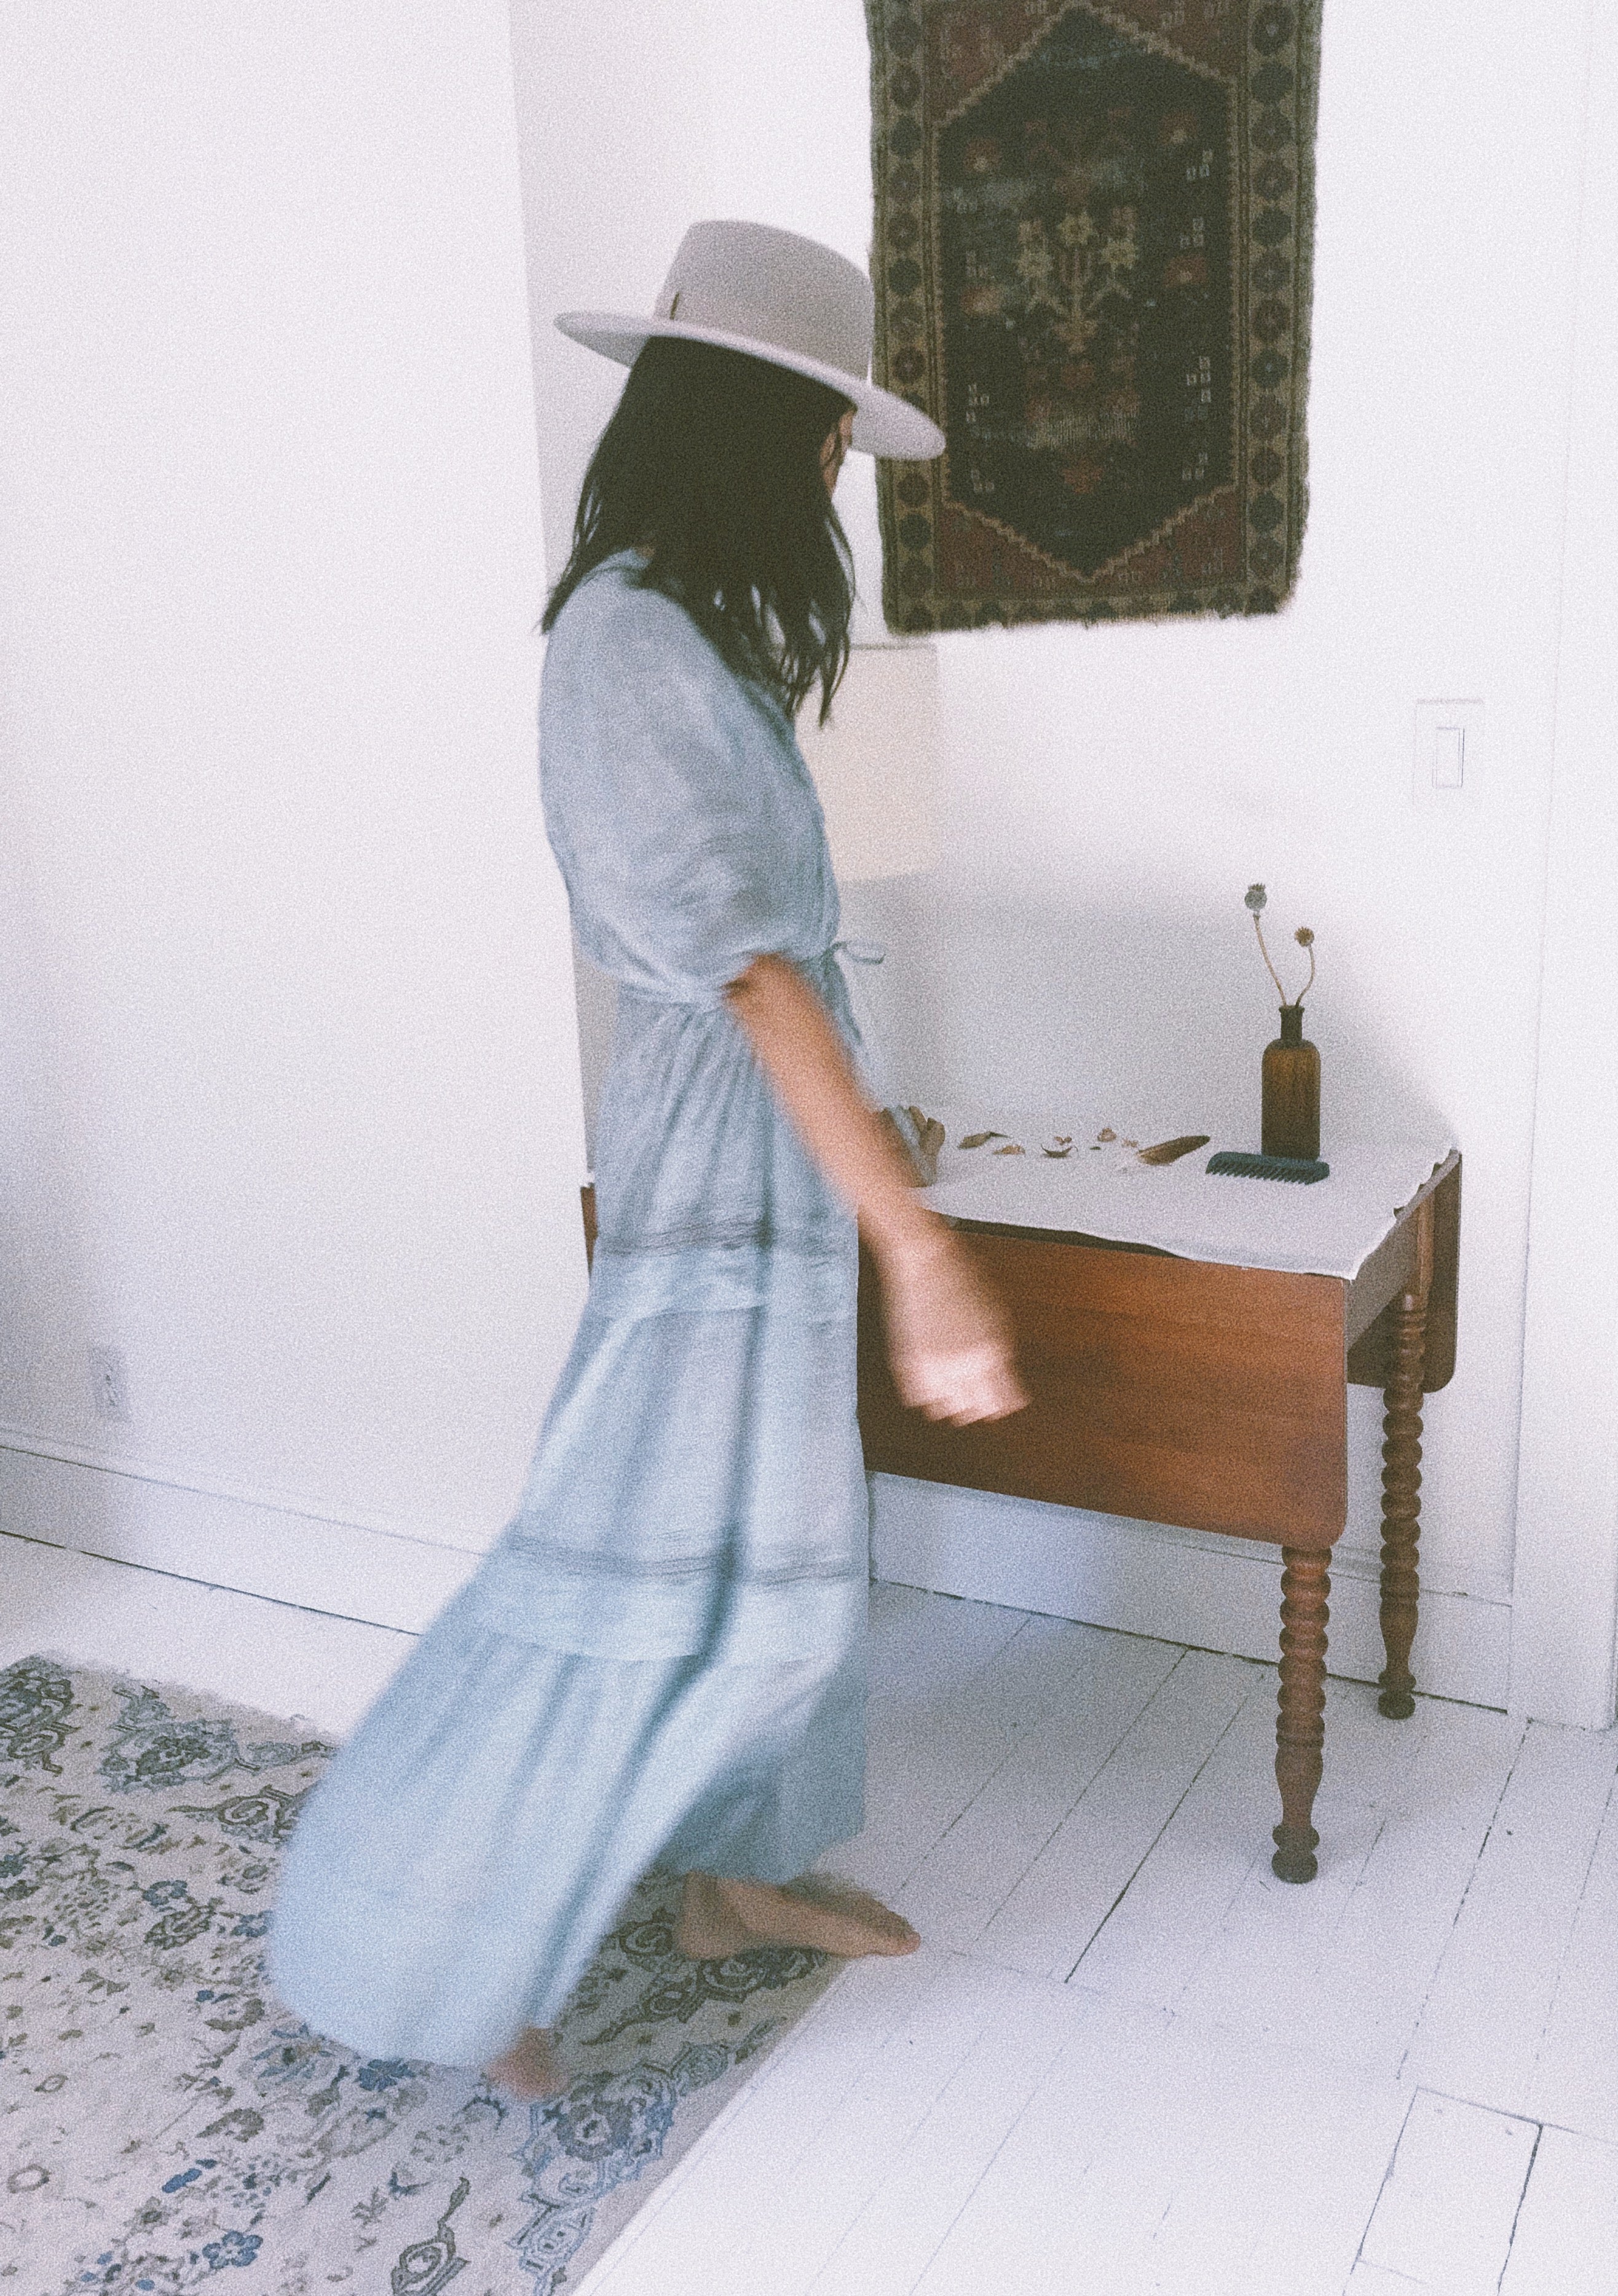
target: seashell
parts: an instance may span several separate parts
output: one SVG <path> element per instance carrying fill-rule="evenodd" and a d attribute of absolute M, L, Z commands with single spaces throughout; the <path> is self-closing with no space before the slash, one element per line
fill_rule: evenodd
<path fill-rule="evenodd" d="M 886 1108 L 878 1112 L 878 1119 L 902 1154 L 910 1169 L 912 1185 L 931 1186 L 937 1182 L 939 1152 L 947 1139 L 943 1125 L 912 1104 L 900 1109 Z M 908 1137 L 898 1119 L 901 1113 L 909 1119 L 913 1135 Z"/>
<path fill-rule="evenodd" d="M 1211 1135 L 1188 1135 L 1178 1136 L 1140 1150 L 1139 1160 L 1142 1163 L 1154 1166 L 1164 1166 L 1208 1144 Z"/>
<path fill-rule="evenodd" d="M 1027 1152 L 1019 1144 L 1012 1143 L 992 1152 L 998 1156 L 1022 1156 Z"/>
<path fill-rule="evenodd" d="M 914 1105 L 908 1105 L 907 1111 L 916 1127 L 916 1144 L 914 1154 L 923 1174 L 923 1185 L 931 1185 L 936 1182 L 939 1152 L 945 1144 L 946 1135 L 943 1125 Z"/>

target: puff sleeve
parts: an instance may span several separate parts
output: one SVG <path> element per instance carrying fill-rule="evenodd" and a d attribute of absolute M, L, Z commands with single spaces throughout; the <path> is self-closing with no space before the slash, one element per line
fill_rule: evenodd
<path fill-rule="evenodd" d="M 557 619 L 546 656 L 540 708 L 540 778 L 547 834 L 567 884 L 579 943 L 591 962 L 634 989 L 671 1000 L 712 1004 L 758 954 L 802 955 L 803 919 L 818 912 L 817 885 L 805 886 L 824 849 L 818 806 L 784 716 L 734 674 L 683 609 L 662 594 L 626 581 L 621 566 L 611 561 L 575 590 Z"/>

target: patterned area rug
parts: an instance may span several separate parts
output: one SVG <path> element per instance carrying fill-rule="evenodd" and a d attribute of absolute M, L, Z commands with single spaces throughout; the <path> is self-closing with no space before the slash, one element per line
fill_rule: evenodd
<path fill-rule="evenodd" d="M 474 2075 L 409 2062 L 365 2061 L 312 2032 L 265 1989 L 260 1962 L 281 1847 L 332 1748 L 268 1718 L 33 1657 L 0 1673 L 0 2277 L 21 2296 L 194 2291 L 239 2269 L 242 2296 L 292 2296 L 347 2284 L 360 2296 L 434 2296 L 467 2270 L 464 2296 L 547 2296 L 578 2283 L 654 2185 L 842 1965 L 819 1955 L 777 1948 L 696 1964 L 673 1949 L 673 1878 L 644 1882 L 586 1976 L 561 2030 L 572 2086 L 547 2104 L 513 2105 Z"/>
<path fill-rule="evenodd" d="M 1310 313 L 1320 0 L 866 0 L 872 49 L 878 379 L 924 408 L 947 431 L 948 453 L 938 463 L 881 465 L 885 618 L 908 632 L 1022 621 L 1274 612 L 1294 584 L 1306 511 L 1304 413 Z"/>

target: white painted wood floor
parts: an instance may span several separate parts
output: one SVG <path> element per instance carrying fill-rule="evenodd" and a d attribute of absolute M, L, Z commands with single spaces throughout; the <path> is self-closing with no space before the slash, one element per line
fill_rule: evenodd
<path fill-rule="evenodd" d="M 1592 1736 L 1424 1699 L 1410 1723 L 1384 1723 L 1363 1685 L 1331 1684 L 1318 1881 L 1292 1889 L 1271 1875 L 1273 1668 L 886 1585 L 875 1588 L 868 1826 L 831 1860 L 904 1906 L 928 1940 L 913 1958 L 853 1964 L 652 2199 L 578 2292 L 586 2296 L 1618 2296 L 1618 1732 Z M 37 1648 L 199 1687 L 339 1731 L 349 1728 L 405 1651 L 406 1636 L 0 1536 L 0 1663 Z"/>

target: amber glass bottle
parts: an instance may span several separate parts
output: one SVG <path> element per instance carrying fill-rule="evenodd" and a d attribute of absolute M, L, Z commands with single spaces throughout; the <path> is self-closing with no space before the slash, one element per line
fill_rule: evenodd
<path fill-rule="evenodd" d="M 1280 1007 L 1281 1035 L 1265 1049 L 1262 1063 L 1261 1100 L 1261 1152 L 1267 1155 L 1304 1160 L 1319 1158 L 1319 1054 L 1317 1047 L 1303 1037 L 1302 1002 Z"/>

